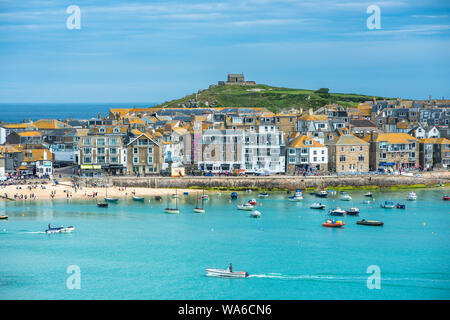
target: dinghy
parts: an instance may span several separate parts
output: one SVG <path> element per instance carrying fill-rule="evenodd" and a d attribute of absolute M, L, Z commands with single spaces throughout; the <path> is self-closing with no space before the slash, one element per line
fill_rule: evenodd
<path fill-rule="evenodd" d="M 259 193 L 258 197 L 264 198 L 269 196 L 269 194 L 265 192 L 260 192 L 262 193 Z"/>
<path fill-rule="evenodd" d="M 238 210 L 251 211 L 253 210 L 254 206 L 248 203 L 244 203 L 246 204 L 238 205 L 237 208 Z"/>
<path fill-rule="evenodd" d="M 252 212 L 251 211 L 250 216 L 254 218 L 258 218 L 261 217 L 261 213 L 258 211 L 256 210 Z"/>
<path fill-rule="evenodd" d="M 137 197 L 133 195 L 132 199 L 135 201 L 143 201 L 141 202 L 145 201 L 145 198 L 143 197 Z"/>
<path fill-rule="evenodd" d="M 377 226 L 382 226 L 384 223 L 380 221 L 368 221 L 364 219 L 360 221 L 357 221 L 357 224 L 360 225 Z"/>
<path fill-rule="evenodd" d="M 0 220 L 4 220 L 8 219 L 8 216 L 6 215 L 0 215 Z"/>
<path fill-rule="evenodd" d="M 413 201 L 417 200 L 417 196 L 416 193 L 412 192 L 410 192 L 406 198 L 408 201 Z"/>
<path fill-rule="evenodd" d="M 326 227 L 337 228 L 341 228 L 339 227 L 346 226 L 344 225 L 346 224 L 341 221 L 340 220 L 336 221 L 329 219 L 324 223 L 323 222 L 322 226 Z"/>
<path fill-rule="evenodd" d="M 395 207 L 395 206 L 393 202 L 391 201 L 385 201 L 384 203 L 380 205 L 382 207 L 380 208 L 391 209 Z"/>

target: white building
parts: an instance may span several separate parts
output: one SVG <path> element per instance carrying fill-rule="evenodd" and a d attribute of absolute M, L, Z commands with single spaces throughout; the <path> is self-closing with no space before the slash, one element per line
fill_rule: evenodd
<path fill-rule="evenodd" d="M 287 149 L 287 161 L 288 173 L 292 174 L 296 171 L 301 170 L 328 171 L 328 148 L 314 139 L 305 135 L 301 135 L 290 142 Z"/>

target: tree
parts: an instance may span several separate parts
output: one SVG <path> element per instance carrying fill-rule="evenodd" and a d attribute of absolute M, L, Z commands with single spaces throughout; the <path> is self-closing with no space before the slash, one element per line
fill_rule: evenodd
<path fill-rule="evenodd" d="M 328 94 L 329 92 L 329 88 L 321 88 L 317 90 L 316 89 L 315 93 L 320 94 Z"/>

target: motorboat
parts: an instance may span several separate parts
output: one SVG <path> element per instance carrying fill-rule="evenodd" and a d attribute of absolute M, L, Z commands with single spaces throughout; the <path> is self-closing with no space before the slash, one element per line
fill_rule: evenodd
<path fill-rule="evenodd" d="M 363 200 L 362 203 L 365 204 L 370 204 L 373 202 L 370 200 Z"/>
<path fill-rule="evenodd" d="M 329 214 L 335 216 L 341 216 L 345 215 L 346 211 L 341 209 L 342 208 L 337 207 L 329 211 Z"/>
<path fill-rule="evenodd" d="M 97 206 L 103 208 L 107 208 L 108 207 L 108 203 L 106 202 L 102 202 L 104 203 L 97 203 Z"/>
<path fill-rule="evenodd" d="M 251 217 L 256 218 L 257 218 L 261 217 L 261 213 L 259 211 L 255 210 L 251 212 L 250 215 Z"/>
<path fill-rule="evenodd" d="M 327 227 L 335 228 L 339 228 L 343 226 L 345 226 L 345 222 L 344 224 L 343 221 L 339 220 L 337 221 L 329 219 L 324 223 L 323 222 L 322 226 Z"/>
<path fill-rule="evenodd" d="M 397 203 L 395 207 L 398 209 L 406 209 L 406 205 L 404 204 Z"/>
<path fill-rule="evenodd" d="M 205 208 L 204 210 L 203 201 L 205 200 L 202 195 L 201 197 L 197 196 L 197 201 L 196 206 L 193 210 L 194 212 L 199 213 L 205 213 Z M 201 203 L 203 205 L 199 206 L 199 202 L 200 198 L 202 200 Z"/>
<path fill-rule="evenodd" d="M 370 192 L 366 192 L 368 193 L 364 194 L 365 197 L 373 197 L 373 194 Z"/>
<path fill-rule="evenodd" d="M 238 210 L 251 211 L 253 210 L 254 206 L 248 203 L 244 203 L 246 204 L 238 205 L 237 208 Z"/>
<path fill-rule="evenodd" d="M 237 192 L 232 192 L 230 195 L 231 199 L 233 199 L 233 200 L 238 198 L 238 196 Z"/>
<path fill-rule="evenodd" d="M 269 194 L 265 192 L 261 192 L 263 193 L 259 193 L 258 196 L 259 197 L 264 198 L 269 196 Z"/>
<path fill-rule="evenodd" d="M 314 203 L 309 207 L 312 209 L 325 209 L 326 206 L 324 204 L 318 203 Z"/>
<path fill-rule="evenodd" d="M 381 221 L 369 221 L 364 219 L 356 222 L 358 223 L 356 224 L 360 225 L 377 226 L 383 226 L 384 223 Z"/>
<path fill-rule="evenodd" d="M 289 197 L 288 198 L 289 201 L 298 201 L 303 200 L 303 194 L 301 190 L 299 189 L 297 189 L 294 195 Z"/>
<path fill-rule="evenodd" d="M 380 205 L 382 207 L 380 208 L 391 209 L 395 207 L 395 206 L 393 202 L 391 201 L 386 201 Z"/>
<path fill-rule="evenodd" d="M 412 192 L 410 192 L 406 198 L 407 200 L 412 201 L 417 200 L 417 197 L 416 193 Z"/>
<path fill-rule="evenodd" d="M 202 200 L 209 200 L 209 195 L 205 194 L 204 193 L 201 197 Z"/>
<path fill-rule="evenodd" d="M 134 201 L 139 201 L 144 202 L 145 200 L 145 198 L 143 197 L 136 197 L 134 194 L 132 198 Z"/>
<path fill-rule="evenodd" d="M 254 199 L 252 199 L 247 202 L 248 203 L 252 205 L 255 206 L 257 205 L 257 201 Z"/>
<path fill-rule="evenodd" d="M 54 227 L 56 228 L 49 227 L 45 232 L 49 234 L 56 233 L 63 233 L 72 232 L 74 229 L 74 227 L 72 226 L 65 227 L 61 226 L 62 227 Z"/>
<path fill-rule="evenodd" d="M 246 272 L 244 271 L 231 271 L 228 269 L 224 270 L 218 269 L 206 269 L 206 275 L 209 276 L 219 277 L 230 278 L 245 278 L 249 276 L 250 275 Z"/>
<path fill-rule="evenodd" d="M 105 197 L 104 200 L 105 202 L 116 203 L 118 202 L 118 198 L 113 198 Z"/>
<path fill-rule="evenodd" d="M 328 190 L 328 192 L 331 196 L 335 196 L 336 194 L 336 190 Z"/>
<path fill-rule="evenodd" d="M 323 190 L 316 193 L 317 198 L 318 197 L 324 198 L 328 197 L 328 192 L 325 190 Z"/>
<path fill-rule="evenodd" d="M 181 211 L 177 208 L 165 208 L 165 213 L 172 214 L 179 214 L 180 212 Z"/>
<path fill-rule="evenodd" d="M 345 201 L 351 201 L 352 199 L 352 198 L 349 194 L 345 193 L 341 193 L 341 197 L 340 200 Z"/>
<path fill-rule="evenodd" d="M 254 192 L 250 189 L 247 189 L 246 191 L 247 193 L 251 193 Z"/>
<path fill-rule="evenodd" d="M 450 200 L 450 196 L 444 196 L 443 195 L 442 200 L 447 201 L 449 201 Z"/>
<path fill-rule="evenodd" d="M 0 215 L 0 220 L 4 220 L 8 219 L 8 216 L 6 215 Z"/>
<path fill-rule="evenodd" d="M 351 215 L 358 215 L 360 211 L 358 208 L 354 207 L 350 208 L 350 209 L 346 211 L 346 214 Z"/>

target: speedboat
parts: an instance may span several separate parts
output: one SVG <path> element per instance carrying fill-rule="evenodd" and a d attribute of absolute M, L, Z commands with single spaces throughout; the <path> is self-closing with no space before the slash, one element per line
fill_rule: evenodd
<path fill-rule="evenodd" d="M 325 227 L 339 228 L 343 226 L 345 226 L 345 222 L 344 224 L 343 221 L 339 220 L 337 221 L 329 219 L 324 223 L 321 225 Z"/>
<path fill-rule="evenodd" d="M 395 207 L 398 209 L 406 209 L 406 205 L 404 204 L 397 203 Z"/>
<path fill-rule="evenodd" d="M 206 269 L 206 275 L 209 276 L 221 277 L 228 278 L 245 278 L 249 276 L 249 275 L 247 272 L 243 271 L 237 271 L 239 272 L 233 271 L 228 270 L 230 269 L 225 270 L 217 269 Z"/>
<path fill-rule="evenodd" d="M 327 191 L 325 190 L 323 190 L 316 193 L 317 198 L 318 197 L 326 198 L 328 195 Z"/>
<path fill-rule="evenodd" d="M 253 210 L 254 206 L 248 203 L 244 203 L 246 204 L 238 205 L 237 208 L 238 210 L 251 211 Z"/>
<path fill-rule="evenodd" d="M 340 209 L 342 208 L 336 207 L 338 208 L 335 208 L 329 211 L 329 214 L 335 216 L 343 216 L 346 212 L 347 211 Z"/>
<path fill-rule="evenodd" d="M 251 212 L 250 215 L 251 217 L 256 218 L 257 218 L 261 217 L 261 213 L 259 211 L 255 210 Z"/>
<path fill-rule="evenodd" d="M 238 196 L 237 192 L 232 192 L 230 196 L 232 200 L 233 199 L 237 199 L 238 197 Z"/>
<path fill-rule="evenodd" d="M 370 192 L 366 192 L 368 193 L 364 194 L 365 197 L 371 197 L 374 195 Z"/>
<path fill-rule="evenodd" d="M 417 197 L 416 193 L 412 192 L 410 192 L 406 198 L 407 200 L 412 201 L 417 200 Z"/>
<path fill-rule="evenodd" d="M 135 201 L 143 201 L 141 202 L 145 201 L 145 198 L 143 197 L 137 197 L 133 195 L 132 199 Z"/>
<path fill-rule="evenodd" d="M 118 202 L 118 198 L 112 198 L 106 197 L 105 196 L 104 201 L 109 202 L 116 203 Z"/>
<path fill-rule="evenodd" d="M 257 205 L 257 201 L 254 199 L 252 199 L 247 202 L 248 203 L 252 205 L 255 206 Z"/>
<path fill-rule="evenodd" d="M 442 200 L 447 201 L 449 201 L 450 200 L 450 196 L 444 196 L 443 195 Z"/>
<path fill-rule="evenodd" d="M 325 205 L 320 203 L 314 203 L 309 207 L 312 209 L 325 209 Z"/>
<path fill-rule="evenodd" d="M 269 195 L 269 194 L 265 192 L 262 192 L 258 194 L 258 197 L 264 198 L 262 197 L 268 197 Z"/>
<path fill-rule="evenodd" d="M 341 193 L 341 197 L 340 200 L 347 201 L 351 201 L 352 199 L 352 198 L 349 194 L 345 193 Z"/>
<path fill-rule="evenodd" d="M 4 220 L 8 219 L 8 216 L 6 215 L 0 215 L 0 220 Z"/>
<path fill-rule="evenodd" d="M 382 226 L 384 223 L 381 221 L 368 221 L 364 219 L 360 221 L 357 221 L 357 224 L 360 225 L 377 226 Z"/>
<path fill-rule="evenodd" d="M 393 202 L 391 201 L 386 201 L 380 205 L 382 207 L 380 208 L 391 209 L 395 207 L 395 206 Z"/>
<path fill-rule="evenodd" d="M 289 197 L 288 198 L 289 201 L 298 201 L 303 200 L 303 194 L 301 190 L 299 189 L 297 189 L 294 195 Z"/>
<path fill-rule="evenodd" d="M 346 211 L 346 214 L 351 215 L 358 215 L 360 211 L 358 208 L 354 207 L 350 208 L 350 209 Z"/>
<path fill-rule="evenodd" d="M 49 234 L 56 233 L 61 233 L 72 232 L 74 229 L 74 227 L 72 226 L 65 227 L 61 226 L 63 227 L 48 228 L 45 232 Z"/>

